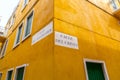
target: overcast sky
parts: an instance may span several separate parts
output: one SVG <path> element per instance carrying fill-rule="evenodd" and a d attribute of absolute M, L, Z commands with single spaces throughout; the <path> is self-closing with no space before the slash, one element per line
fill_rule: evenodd
<path fill-rule="evenodd" d="M 0 22 L 0 26 L 4 27 L 6 24 L 13 11 L 17 5 L 19 1 L 20 0 L 0 0 L 0 15 L 1 21 Z"/>

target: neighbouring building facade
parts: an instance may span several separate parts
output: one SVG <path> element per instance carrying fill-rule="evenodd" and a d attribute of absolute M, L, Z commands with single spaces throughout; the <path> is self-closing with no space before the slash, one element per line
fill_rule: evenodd
<path fill-rule="evenodd" d="M 1 50 L 0 55 L 0 80 L 119 80 L 120 74 L 119 69 L 120 71 L 120 12 L 120 0 L 20 0 L 18 5 L 11 16 L 5 28 L 5 36 L 0 36 L 0 46 Z"/>

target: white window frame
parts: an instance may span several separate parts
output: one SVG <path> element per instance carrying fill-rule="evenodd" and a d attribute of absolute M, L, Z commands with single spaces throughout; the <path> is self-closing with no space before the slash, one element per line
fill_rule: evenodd
<path fill-rule="evenodd" d="M 27 16 L 25 20 L 24 30 L 22 40 L 23 41 L 29 37 L 31 35 L 32 31 L 33 24 L 34 18 L 34 10 L 30 11 L 30 12 Z M 27 21 L 28 17 L 33 13 L 31 26 L 30 31 L 30 33 L 26 36 L 25 37 L 25 33 L 27 26 Z"/>
<path fill-rule="evenodd" d="M 9 21 L 9 28 L 10 28 L 14 25 L 15 15 L 16 14 L 12 15 Z"/>
<path fill-rule="evenodd" d="M 23 20 L 22 22 L 17 29 L 16 39 L 15 37 L 15 39 L 13 48 L 17 47 L 21 42 L 21 40 L 23 29 L 23 25 L 24 27 Z M 21 27 L 22 24 L 22 28 L 20 36 L 20 41 L 16 44 L 17 39 L 18 35 L 19 27 Z"/>
<path fill-rule="evenodd" d="M 1 58 L 3 58 L 5 55 L 7 48 L 9 40 L 10 39 L 6 39 L 1 50 L 0 57 Z M 5 51 L 3 53 L 4 48 L 6 48 Z M 7 44 L 6 42 L 7 40 Z M 6 44 L 6 47 L 5 46 Z"/>
<path fill-rule="evenodd" d="M 97 60 L 87 59 L 85 57 L 84 62 L 84 67 L 86 75 L 86 80 L 89 80 L 88 75 L 86 62 L 96 63 L 100 63 L 102 66 L 103 72 L 105 79 L 105 80 L 109 80 L 109 79 L 106 67 L 105 63 L 106 62 Z"/>
<path fill-rule="evenodd" d="M 29 1 L 30 0 L 27 0 L 26 4 L 25 5 L 25 0 L 23 0 L 22 9 L 21 11 L 23 11 L 27 5 Z"/>
<path fill-rule="evenodd" d="M 112 8 L 114 11 L 118 10 L 118 5 L 117 5 L 115 0 L 110 0 L 110 4 Z M 113 5 L 116 7 L 115 9 L 113 6 Z"/>
<path fill-rule="evenodd" d="M 7 70 L 6 79 L 7 80 L 8 80 L 8 72 L 10 71 L 14 71 L 14 68 L 11 68 Z M 13 75 L 13 74 L 12 73 L 12 75 Z M 11 80 L 12 80 L 12 79 L 11 78 Z"/>
<path fill-rule="evenodd" d="M 16 67 L 15 71 L 14 80 L 16 80 L 17 74 L 17 70 L 20 68 L 24 67 L 23 79 L 21 80 L 24 80 L 26 69 L 27 66 L 29 66 L 29 64 L 24 64 L 20 66 L 19 66 Z"/>
<path fill-rule="evenodd" d="M 14 24 L 15 18 L 15 14 L 14 14 L 11 19 L 11 26 L 15 25 Z"/>

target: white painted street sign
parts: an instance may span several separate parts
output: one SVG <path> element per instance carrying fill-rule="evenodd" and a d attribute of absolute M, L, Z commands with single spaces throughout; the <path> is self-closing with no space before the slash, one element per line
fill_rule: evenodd
<path fill-rule="evenodd" d="M 51 22 L 41 30 L 35 34 L 32 38 L 32 45 L 36 43 L 46 37 L 53 32 L 53 21 Z"/>
<path fill-rule="evenodd" d="M 66 34 L 59 32 L 55 31 L 55 45 L 63 46 L 66 47 L 75 49 L 79 49 L 78 45 L 78 41 L 77 37 Z"/>

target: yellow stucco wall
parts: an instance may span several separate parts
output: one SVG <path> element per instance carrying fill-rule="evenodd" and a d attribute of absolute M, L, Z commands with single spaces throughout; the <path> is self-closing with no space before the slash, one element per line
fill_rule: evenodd
<path fill-rule="evenodd" d="M 22 11 L 22 8 L 23 0 L 20 0 L 20 3 L 15 13 L 17 15 L 15 20 L 15 24 L 12 26 L 8 32 L 8 40 L 9 40 L 6 52 L 4 57 L 0 59 L 0 72 L 2 72 L 3 73 L 2 80 L 6 80 L 6 74 L 8 69 L 13 68 L 14 68 L 14 71 L 12 77 L 14 79 L 16 67 L 24 64 L 28 64 L 28 66 L 26 67 L 24 80 L 86 80 L 85 70 L 84 65 L 84 58 L 86 58 L 96 60 L 104 61 L 106 65 L 108 75 L 110 80 L 119 80 L 120 73 L 119 70 L 120 66 L 119 59 L 120 53 L 119 55 L 120 49 L 120 27 L 119 20 L 111 15 L 107 13 L 90 3 L 86 0 L 53 0 L 40 0 L 30 0 L 27 5 Z M 55 32 L 41 40 L 35 44 L 31 45 L 32 38 L 36 32 L 37 32 L 47 25 L 52 19 L 54 22 L 54 31 L 56 31 L 75 36 L 79 39 L 78 40 L 79 49 L 73 49 L 65 47 L 57 46 L 54 41 L 55 36 Z M 26 40 L 22 41 L 22 38 L 23 34 L 22 35 L 20 44 L 15 48 L 13 48 L 17 30 L 21 22 L 25 23 L 26 21 L 27 16 L 32 10 L 34 11 L 34 15 L 32 28 L 32 32 L 31 34 Z M 25 25 L 23 27 L 22 34 L 24 30 Z"/>
<path fill-rule="evenodd" d="M 37 44 L 31 45 L 33 35 L 38 31 L 40 30 L 51 21 L 53 20 L 53 0 L 29 0 L 29 1 L 26 7 L 25 7 L 23 11 L 22 8 L 23 0 L 20 0 L 20 3 L 15 13 L 16 16 L 14 25 L 12 26 L 8 32 L 8 44 L 6 52 L 4 58 L 1 58 L 0 61 L 0 72 L 4 73 L 3 74 L 2 76 L 2 80 L 6 80 L 6 77 L 8 69 L 14 68 L 13 77 L 12 75 L 12 80 L 14 80 L 16 68 L 18 66 L 20 66 L 24 64 L 28 64 L 28 66 L 26 67 L 24 80 L 39 80 L 37 79 L 44 80 L 53 80 L 53 33 L 47 37 L 38 42 Z M 32 10 L 34 11 L 34 14 L 32 28 L 32 32 L 30 36 L 26 39 L 23 42 L 22 39 L 24 30 L 27 17 Z M 16 48 L 13 48 L 17 32 L 19 25 L 23 22 L 24 25 L 22 30 L 22 34 L 21 38 L 20 43 Z"/>
<path fill-rule="evenodd" d="M 86 0 L 55 0 L 54 15 L 55 15 L 54 24 L 55 31 L 62 32 L 66 34 L 72 35 L 77 37 L 79 42 L 79 50 L 72 49 L 59 46 L 55 46 L 55 52 L 54 50 L 55 56 L 55 65 L 56 63 L 55 70 L 55 80 L 86 80 L 85 71 L 83 60 L 85 58 L 96 60 L 104 61 L 105 62 L 108 74 L 110 80 L 118 80 L 120 75 L 120 71 L 119 73 L 120 68 L 120 64 L 118 61 L 120 60 L 119 55 L 120 57 L 119 51 L 120 53 L 120 27 L 119 20 L 117 19 L 111 15 L 98 8 L 94 5 L 90 3 Z"/>

